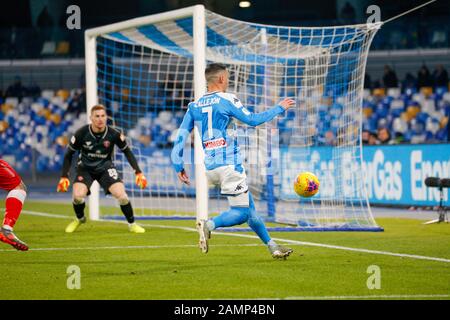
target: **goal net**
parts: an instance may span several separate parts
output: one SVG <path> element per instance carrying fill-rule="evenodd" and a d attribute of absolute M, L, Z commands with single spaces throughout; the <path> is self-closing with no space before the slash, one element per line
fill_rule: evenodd
<path fill-rule="evenodd" d="M 206 91 L 203 74 L 206 63 L 217 62 L 228 64 L 231 76 L 229 92 L 234 93 L 252 112 L 261 112 L 275 105 L 284 97 L 293 97 L 297 102 L 296 107 L 268 123 L 254 128 L 234 121 L 228 130 L 240 144 L 251 192 L 255 199 L 258 212 L 268 220 L 291 225 L 296 230 L 381 230 L 373 219 L 367 197 L 363 172 L 361 140 L 361 111 L 364 74 L 369 46 L 380 24 L 373 24 L 312 28 L 273 26 L 250 23 L 231 19 L 206 10 L 201 5 L 127 21 L 86 31 L 86 64 L 88 108 L 98 102 L 107 107 L 111 123 L 125 132 L 142 169 L 149 180 L 149 188 L 141 190 L 134 185 L 134 175 L 124 156 L 118 151 L 115 160 L 135 209 L 135 214 L 142 217 L 195 218 L 197 211 L 206 208 L 211 216 L 228 208 L 227 202 L 217 190 L 205 188 L 204 167 L 193 159 L 201 159 L 201 148 L 194 148 L 194 134 L 187 143 L 185 154 L 186 170 L 192 181 L 190 186 L 181 185 L 171 164 L 170 154 L 174 139 L 189 102 L 201 96 Z M 294 179 L 301 171 L 309 171 L 318 175 L 321 185 L 319 193 L 310 199 L 298 197 L 293 190 Z M 100 193 L 95 186 L 90 204 L 91 218 L 121 215 L 114 201 Z"/>

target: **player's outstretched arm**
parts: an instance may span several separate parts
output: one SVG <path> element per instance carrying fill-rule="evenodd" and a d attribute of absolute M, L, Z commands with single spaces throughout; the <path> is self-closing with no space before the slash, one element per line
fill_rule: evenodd
<path fill-rule="evenodd" d="M 72 136 L 69 142 L 66 153 L 64 157 L 61 175 L 61 177 L 57 187 L 57 192 L 67 192 L 70 185 L 69 176 L 69 172 L 71 167 L 73 156 L 75 152 L 81 150 L 82 140 L 82 136 L 83 128 L 81 128 Z"/>
<path fill-rule="evenodd" d="M 128 162 L 135 172 L 136 176 L 135 181 L 138 186 L 142 189 L 146 188 L 147 184 L 147 180 L 140 168 L 136 159 L 127 142 L 125 135 L 121 132 L 116 129 L 114 129 L 116 133 L 115 139 L 115 143 L 120 149 L 126 157 Z"/>
<path fill-rule="evenodd" d="M 295 100 L 290 98 L 286 98 L 281 101 L 275 106 L 263 112 L 259 113 L 252 113 L 247 109 L 240 104 L 240 102 L 236 103 L 230 103 L 229 109 L 232 116 L 248 125 L 253 126 L 257 126 L 271 120 L 276 116 L 283 113 L 287 110 L 295 105 Z"/>
<path fill-rule="evenodd" d="M 190 185 L 190 182 L 189 177 L 185 171 L 184 168 L 182 171 L 177 173 L 177 175 L 180 181 L 185 184 L 188 185 Z"/>
<path fill-rule="evenodd" d="M 124 150 L 122 150 L 128 161 L 130 165 L 133 169 L 135 172 L 136 176 L 135 181 L 138 186 L 142 189 L 146 188 L 147 186 L 147 180 L 145 176 L 142 172 L 135 157 L 133 153 L 127 145 Z"/>
<path fill-rule="evenodd" d="M 183 158 L 184 148 L 186 141 L 192 130 L 194 126 L 194 120 L 191 114 L 189 108 L 184 117 L 177 134 L 171 154 L 171 158 L 173 166 L 177 174 L 180 181 L 186 184 L 189 184 L 189 179 L 184 169 L 184 163 Z"/>
<path fill-rule="evenodd" d="M 143 189 L 147 187 L 147 180 L 146 178 L 142 172 L 134 155 L 127 143 L 125 135 L 121 132 L 116 141 L 117 146 L 121 149 L 130 165 L 133 169 L 135 172 L 136 176 L 135 181 L 138 187 L 142 188 Z"/>

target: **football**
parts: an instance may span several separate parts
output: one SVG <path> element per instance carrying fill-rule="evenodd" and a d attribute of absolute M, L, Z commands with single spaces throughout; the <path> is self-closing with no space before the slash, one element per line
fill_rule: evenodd
<path fill-rule="evenodd" d="M 314 196 L 319 190 L 320 183 L 317 177 L 313 173 L 309 172 L 301 172 L 296 178 L 294 182 L 294 189 L 297 194 L 302 197 L 308 198 Z"/>

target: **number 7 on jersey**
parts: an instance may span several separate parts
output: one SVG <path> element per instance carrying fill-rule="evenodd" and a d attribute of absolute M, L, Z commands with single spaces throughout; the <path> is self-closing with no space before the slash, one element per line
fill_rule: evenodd
<path fill-rule="evenodd" d="M 207 123 L 208 121 L 208 132 L 209 138 L 212 138 L 213 136 L 212 119 L 212 106 L 208 106 L 210 107 L 206 107 L 202 108 L 202 113 L 207 113 L 208 118 Z"/>

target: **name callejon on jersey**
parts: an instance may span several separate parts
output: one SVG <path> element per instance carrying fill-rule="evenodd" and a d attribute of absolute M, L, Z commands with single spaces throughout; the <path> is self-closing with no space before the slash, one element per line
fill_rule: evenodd
<path fill-rule="evenodd" d="M 205 165 L 207 170 L 212 170 L 218 167 L 228 165 L 238 165 L 242 163 L 239 146 L 235 135 L 230 135 L 228 129 L 233 119 L 234 118 L 250 126 L 256 126 L 265 122 L 269 121 L 279 114 L 284 113 L 284 109 L 279 105 L 273 107 L 263 112 L 255 114 L 251 112 L 243 106 L 241 102 L 235 95 L 218 91 L 206 94 L 196 101 L 190 103 L 179 130 L 172 153 L 172 161 L 176 171 L 179 172 L 183 169 L 183 164 L 182 157 L 184 144 L 188 135 L 196 125 L 202 137 L 202 144 L 205 154 Z"/>

